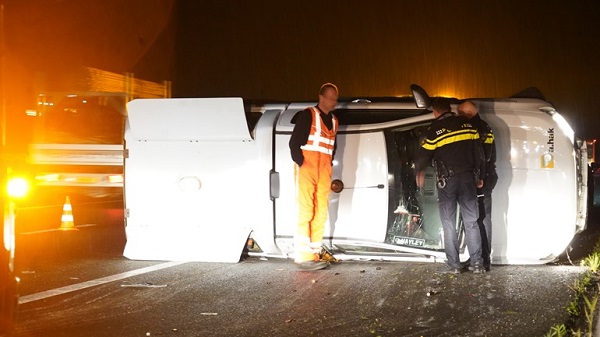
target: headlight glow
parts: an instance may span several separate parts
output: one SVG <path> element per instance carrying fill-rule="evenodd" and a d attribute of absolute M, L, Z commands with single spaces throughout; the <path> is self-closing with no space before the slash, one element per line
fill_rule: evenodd
<path fill-rule="evenodd" d="M 552 115 L 552 117 L 559 127 L 569 139 L 571 143 L 574 143 L 574 132 L 570 125 L 569 124 L 560 114 L 557 113 Z"/>

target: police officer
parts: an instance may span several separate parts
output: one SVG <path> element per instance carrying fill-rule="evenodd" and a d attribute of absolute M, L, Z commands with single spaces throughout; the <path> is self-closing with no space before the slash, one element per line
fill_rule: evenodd
<path fill-rule="evenodd" d="M 483 152 L 477 129 L 467 119 L 452 113 L 448 99 L 436 98 L 431 106 L 435 119 L 427 130 L 419 154 L 415 163 L 417 186 L 422 187 L 424 183 L 424 169 L 433 160 L 436 166 L 438 177 L 437 191 L 438 195 L 438 206 L 444 234 L 444 244 L 448 267 L 442 271 L 448 273 L 459 274 L 462 270 L 459 254 L 458 235 L 456 227 L 456 217 L 457 203 L 460 204 L 467 245 L 470 256 L 470 269 L 475 273 L 485 273 L 482 261 L 481 236 L 477 221 L 478 217 L 478 205 L 476 188 L 483 187 L 482 173 L 484 168 L 483 163 Z"/>
<path fill-rule="evenodd" d="M 492 219 L 491 221 L 492 211 L 492 191 L 496 184 L 498 179 L 495 162 L 496 162 L 496 157 L 495 140 L 493 132 L 489 125 L 479 116 L 477 107 L 472 101 L 465 101 L 458 106 L 458 114 L 468 119 L 478 131 L 482 144 L 485 157 L 485 174 L 483 179 L 484 183 L 483 187 L 477 190 L 479 205 L 479 217 L 478 222 L 482 238 L 482 253 L 483 265 L 486 271 L 490 271 L 491 263 Z"/>

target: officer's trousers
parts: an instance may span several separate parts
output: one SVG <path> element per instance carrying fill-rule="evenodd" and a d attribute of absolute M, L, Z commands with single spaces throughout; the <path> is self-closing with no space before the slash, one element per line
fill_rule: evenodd
<path fill-rule="evenodd" d="M 457 204 L 460 205 L 460 210 L 465 232 L 465 238 L 470 257 L 470 261 L 471 265 L 482 265 L 482 250 L 480 230 L 478 224 L 479 209 L 476 185 L 472 172 L 463 172 L 448 178 L 445 188 L 437 188 L 438 196 L 438 206 L 441 220 L 444 232 L 444 243 L 447 260 L 447 264 L 451 267 L 461 269 L 462 267 L 460 260 L 459 253 L 458 233 L 456 224 L 457 216 Z"/>
<path fill-rule="evenodd" d="M 496 184 L 498 179 L 497 174 L 494 172 L 484 178 L 484 188 L 478 189 L 479 205 L 479 215 L 478 222 L 480 229 L 482 244 L 482 257 L 484 266 L 490 266 L 491 261 L 492 225 L 492 191 Z"/>

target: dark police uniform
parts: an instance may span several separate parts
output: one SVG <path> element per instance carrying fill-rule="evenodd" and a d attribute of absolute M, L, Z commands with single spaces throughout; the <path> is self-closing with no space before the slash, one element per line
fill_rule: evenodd
<path fill-rule="evenodd" d="M 444 243 L 447 263 L 450 268 L 462 269 L 459 255 L 458 234 L 456 228 L 456 219 L 457 201 L 460 205 L 465 230 L 466 241 L 470 256 L 470 262 L 472 267 L 482 268 L 482 251 L 480 231 L 478 225 L 478 208 L 476 180 L 482 179 L 484 168 L 483 151 L 478 131 L 469 120 L 458 116 L 450 112 L 446 112 L 434 120 L 426 132 L 426 137 L 422 143 L 419 155 L 415 163 L 417 172 L 421 171 L 434 160 L 436 164 L 438 173 L 438 206 L 444 233 Z"/>
<path fill-rule="evenodd" d="M 492 214 L 492 191 L 496 184 L 498 179 L 495 166 L 496 158 L 495 140 L 493 132 L 488 123 L 481 119 L 480 115 L 477 114 L 469 120 L 478 131 L 482 144 L 485 157 L 485 163 L 484 186 L 478 190 L 479 208 L 479 216 L 478 223 L 481 231 L 482 243 L 482 255 L 484 267 L 489 270 L 491 262 L 492 222 L 491 218 Z"/>

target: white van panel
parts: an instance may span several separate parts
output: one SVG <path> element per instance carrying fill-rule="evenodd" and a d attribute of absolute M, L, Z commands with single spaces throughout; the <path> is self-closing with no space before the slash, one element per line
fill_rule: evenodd
<path fill-rule="evenodd" d="M 129 140 L 184 141 L 215 140 L 238 140 L 247 141 L 251 140 L 246 120 L 242 98 L 182 98 L 180 99 L 136 99 L 127 104 L 129 124 L 134 126 L 126 136 Z"/>
<path fill-rule="evenodd" d="M 385 140 L 382 132 L 367 132 L 369 133 L 345 134 L 338 134 L 338 151 L 335 158 L 336 164 L 334 168 L 332 179 L 340 179 L 344 184 L 344 190 L 339 193 L 331 193 L 330 198 L 329 220 L 326 226 L 325 235 L 329 234 L 334 239 L 357 239 L 374 242 L 383 242 L 385 238 L 387 225 L 389 201 L 388 178 L 388 168 Z"/>
<path fill-rule="evenodd" d="M 388 214 L 387 159 L 385 141 L 382 132 L 373 132 L 354 134 L 344 134 L 341 129 L 337 136 L 337 149 L 334 161 L 332 179 L 341 179 L 345 187 L 341 193 L 330 193 L 329 211 L 324 234 L 324 241 L 340 239 L 349 239 L 376 242 L 383 242 L 385 238 Z M 297 205 L 294 178 L 294 162 L 292 161 L 288 144 L 291 135 L 279 133 L 276 137 L 276 169 L 280 175 L 281 192 L 276 204 L 276 236 L 279 247 L 287 253 L 291 253 L 292 243 L 297 224 Z"/>
<path fill-rule="evenodd" d="M 565 134 L 551 117 L 537 110 L 507 110 L 497 107 L 493 111 L 483 104 L 482 118 L 488 122 L 494 131 L 496 139 L 498 183 L 493 192 L 493 240 L 492 245 L 494 262 L 507 263 L 531 263 L 537 259 L 542 263 L 549 262 L 562 253 L 572 239 L 576 231 L 577 199 L 577 189 L 574 145 L 570 140 L 574 136 Z M 549 154 L 552 158 L 551 162 L 545 162 L 544 158 Z"/>
<path fill-rule="evenodd" d="M 125 257 L 144 260 L 173 260 L 227 262 L 239 262 L 258 204 L 257 193 L 263 191 L 268 199 L 266 187 L 261 190 L 262 181 L 258 179 L 258 152 L 256 144 L 243 135 L 242 124 L 247 136 L 248 132 L 242 108 L 240 117 L 239 107 L 240 99 L 171 99 L 167 100 L 136 100 L 128 103 L 129 121 L 125 135 L 127 156 L 125 160 L 125 198 L 127 217 Z"/>

